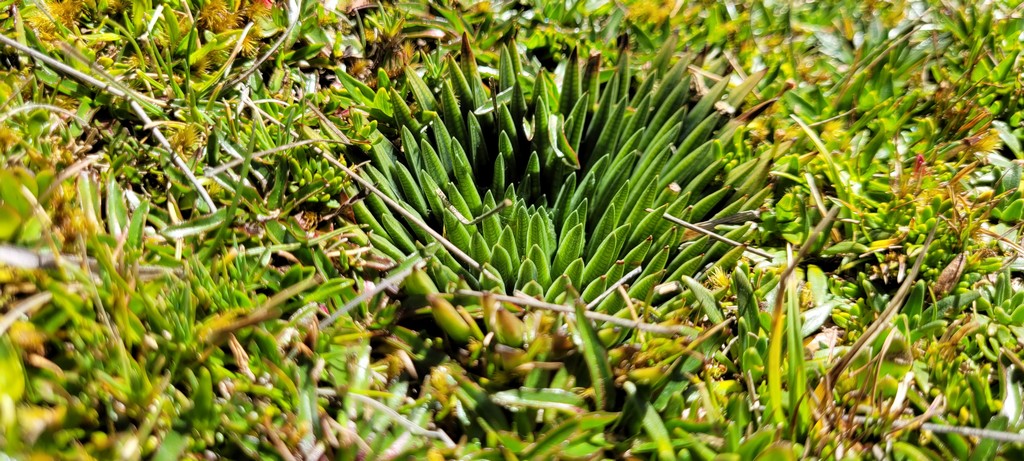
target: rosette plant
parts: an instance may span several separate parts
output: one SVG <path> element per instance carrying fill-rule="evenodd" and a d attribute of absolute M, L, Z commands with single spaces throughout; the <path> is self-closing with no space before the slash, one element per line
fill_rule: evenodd
<path fill-rule="evenodd" d="M 689 342 L 703 329 L 722 325 L 725 317 L 717 301 L 725 292 L 720 283 L 744 257 L 757 233 L 755 217 L 774 189 L 767 181 L 771 152 L 753 158 L 743 148 L 743 125 L 771 103 L 748 105 L 747 99 L 765 73 L 742 78 L 716 77 L 688 57 L 676 58 L 671 40 L 647 67 L 635 70 L 624 51 L 613 70 L 601 70 L 601 55 L 580 62 L 576 53 L 554 72 L 527 72 L 513 40 L 501 48 L 496 69 L 484 69 L 465 36 L 459 57 L 429 55 L 394 81 L 382 74 L 375 89 L 343 74 L 341 80 L 361 111 L 377 121 L 377 142 L 365 146 L 360 174 L 378 190 L 352 206 L 354 218 L 368 229 L 372 246 L 407 270 L 398 298 L 398 326 L 420 331 L 416 341 L 428 341 L 433 352 L 417 358 L 417 367 L 430 376 L 422 393 L 432 396 L 445 410 L 435 413 L 439 424 L 491 446 L 500 433 L 528 453 L 539 440 L 513 441 L 540 421 L 553 428 L 565 422 L 575 409 L 622 410 L 643 382 L 645 391 L 674 400 L 701 361 L 687 356 Z M 633 413 L 630 420 L 596 419 L 586 433 L 597 433 L 643 421 Z M 679 220 L 732 239 L 729 244 L 683 226 Z M 485 428 L 473 415 L 487 414 Z"/>

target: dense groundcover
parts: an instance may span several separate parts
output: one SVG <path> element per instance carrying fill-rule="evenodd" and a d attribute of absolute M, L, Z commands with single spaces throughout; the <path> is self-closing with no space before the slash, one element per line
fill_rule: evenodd
<path fill-rule="evenodd" d="M 0 459 L 737 459 L 1018 459 L 1024 456 L 1024 294 L 1021 279 L 1024 135 L 1024 14 L 1014 2 L 899 1 L 881 2 L 584 1 L 396 2 L 282 0 L 1 0 L 0 22 Z"/>

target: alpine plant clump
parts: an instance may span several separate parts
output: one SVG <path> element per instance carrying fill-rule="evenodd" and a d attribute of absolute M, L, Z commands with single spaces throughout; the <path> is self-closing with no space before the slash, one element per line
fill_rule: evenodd
<path fill-rule="evenodd" d="M 636 75 L 624 51 L 612 72 L 601 72 L 599 55 L 580 63 L 574 51 L 559 80 L 544 70 L 528 76 L 512 42 L 501 49 L 496 75 L 485 80 L 467 39 L 458 58 L 424 59 L 422 74 L 408 67 L 402 79 L 380 79 L 376 90 L 343 75 L 343 82 L 361 106 L 378 120 L 381 139 L 366 151 L 369 160 L 360 173 L 403 209 L 398 213 L 374 193 L 353 205 L 355 219 L 367 227 L 374 247 L 397 263 L 426 258 L 404 281 L 400 298 L 405 321 L 446 354 L 444 371 L 478 374 L 490 393 L 518 387 L 573 390 L 592 387 L 594 392 L 578 392 L 600 409 L 615 409 L 625 380 L 647 381 L 680 360 L 692 335 L 665 339 L 668 349 L 633 356 L 640 329 L 624 327 L 612 317 L 676 332 L 693 333 L 724 321 L 708 277 L 723 278 L 742 259 L 757 231 L 753 219 L 773 190 L 767 182 L 770 155 L 744 159 L 730 153 L 741 126 L 767 105 L 761 104 L 741 113 L 747 96 L 765 74 L 758 73 L 740 81 L 723 78 L 709 85 L 691 71 L 687 57 L 672 62 L 675 43 L 670 41 L 649 67 Z M 717 232 L 742 245 L 733 245 L 685 228 L 665 215 Z M 530 299 L 577 309 L 559 312 L 529 306 Z M 467 407 L 486 412 L 490 405 L 471 405 L 480 394 L 457 393 Z M 420 224 L 428 226 L 453 244 L 458 252 L 442 247 Z M 441 389 L 451 384 L 428 386 L 445 403 L 451 398 Z M 460 415 L 464 431 L 483 431 L 467 420 Z"/>

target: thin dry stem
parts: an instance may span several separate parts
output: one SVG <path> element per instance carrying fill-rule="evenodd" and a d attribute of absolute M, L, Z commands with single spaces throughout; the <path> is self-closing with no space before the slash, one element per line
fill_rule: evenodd
<path fill-rule="evenodd" d="M 19 302 L 0 319 L 0 336 L 5 335 L 8 330 L 21 315 L 29 315 L 34 311 L 52 301 L 52 295 L 49 291 L 36 294 Z"/>
<path fill-rule="evenodd" d="M 246 80 L 283 45 L 285 41 L 291 34 L 298 23 L 299 13 L 299 8 L 295 1 L 288 1 L 288 19 L 289 23 L 287 28 L 278 38 L 270 48 L 248 68 L 226 84 L 225 86 L 230 88 Z"/>
<path fill-rule="evenodd" d="M 365 291 L 334 312 L 327 318 L 320 322 L 320 329 L 326 328 L 335 322 L 340 316 L 386 289 L 397 286 L 403 282 L 413 271 L 424 266 L 424 262 L 420 261 L 413 264 L 408 267 L 393 274 L 376 284 L 372 289 Z"/>
<path fill-rule="evenodd" d="M 374 399 L 351 391 L 347 396 L 348 397 L 370 406 L 386 415 L 393 421 L 414 434 L 441 440 L 447 447 L 456 447 L 455 442 L 444 432 L 440 430 L 429 430 L 422 427 L 411 421 L 392 409 Z"/>
<path fill-rule="evenodd" d="M 690 223 L 666 213 L 662 217 L 669 221 L 682 226 L 687 229 L 705 235 L 709 237 L 737 247 L 744 247 L 745 251 L 769 260 L 772 260 L 772 255 L 762 250 L 750 247 L 745 244 L 738 242 Z"/>
<path fill-rule="evenodd" d="M 342 170 L 353 180 L 380 198 L 387 205 L 414 225 L 420 228 L 436 240 L 455 257 L 461 260 L 475 270 L 495 280 L 500 280 L 500 278 L 487 269 L 481 264 L 456 246 L 436 231 L 377 188 L 373 184 L 345 165 L 341 163 L 332 156 L 324 153 L 323 156 L 336 167 Z"/>
<path fill-rule="evenodd" d="M 610 286 L 593 300 L 587 304 L 586 308 L 590 310 L 597 306 L 602 301 L 609 296 L 620 287 L 641 273 L 643 268 L 639 266 L 624 275 Z"/>

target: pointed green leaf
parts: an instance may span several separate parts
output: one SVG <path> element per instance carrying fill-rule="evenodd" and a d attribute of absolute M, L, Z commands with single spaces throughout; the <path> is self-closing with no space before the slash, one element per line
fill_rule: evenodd
<path fill-rule="evenodd" d="M 589 371 L 596 404 L 598 409 L 602 410 L 615 408 L 615 391 L 614 378 L 606 351 L 589 319 L 585 315 L 585 304 L 576 303 L 576 320 L 573 338 L 578 350 L 582 352 Z"/>

